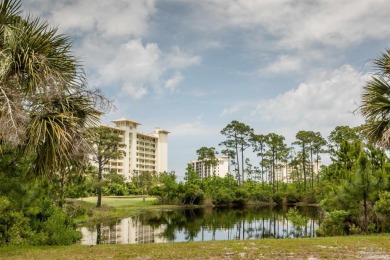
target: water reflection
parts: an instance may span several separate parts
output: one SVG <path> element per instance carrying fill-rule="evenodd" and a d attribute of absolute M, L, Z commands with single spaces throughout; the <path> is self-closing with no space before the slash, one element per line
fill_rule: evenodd
<path fill-rule="evenodd" d="M 286 217 L 286 209 L 253 208 L 235 209 L 218 208 L 216 209 L 206 208 L 204 209 L 170 210 L 168 211 L 152 211 L 144 212 L 135 217 L 125 218 L 109 224 L 102 223 L 94 226 L 87 226 L 79 228 L 83 235 L 81 243 L 89 245 L 94 244 L 127 244 L 150 243 L 194 241 L 225 240 L 234 240 L 273 238 L 290 238 L 308 236 L 315 237 L 315 231 L 319 226 L 319 215 L 316 208 L 309 208 L 301 209 L 301 214 L 309 219 L 302 230 L 297 230 Z"/>

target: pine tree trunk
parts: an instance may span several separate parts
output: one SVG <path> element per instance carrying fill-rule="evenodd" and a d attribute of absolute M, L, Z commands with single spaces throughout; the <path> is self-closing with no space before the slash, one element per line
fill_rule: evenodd
<path fill-rule="evenodd" d="M 101 184 L 102 176 L 103 166 L 101 160 L 99 160 L 98 167 L 98 181 L 97 192 L 98 198 L 97 203 L 97 207 L 99 207 L 101 206 L 102 196 Z"/>

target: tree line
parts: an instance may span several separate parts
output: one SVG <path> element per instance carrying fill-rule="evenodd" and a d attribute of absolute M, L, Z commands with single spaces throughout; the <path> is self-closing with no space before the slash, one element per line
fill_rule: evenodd
<path fill-rule="evenodd" d="M 226 149 L 222 153 L 228 154 L 233 166 L 232 172 L 223 177 L 217 176 L 213 170 L 218 163 L 216 149 L 212 147 L 202 147 L 196 151 L 199 160 L 203 162 L 207 171 L 205 175 L 201 175 L 189 164 L 186 169 L 184 181 L 178 182 L 175 172 L 166 172 L 159 174 L 151 172 L 134 172 L 132 181 L 126 181 L 123 176 L 113 173 L 105 175 L 106 182 L 103 186 L 104 195 L 147 194 L 158 197 L 161 204 L 212 204 L 218 206 L 247 205 L 296 205 L 300 203 L 304 205 L 320 205 L 326 215 L 324 227 L 331 226 L 327 229 L 322 229 L 325 234 L 345 234 L 389 231 L 390 226 L 388 214 L 390 211 L 389 160 L 385 149 L 369 143 L 362 127 L 337 126 L 325 140 L 318 132 L 300 131 L 296 134 L 296 139 L 292 144 L 298 147 L 297 153 L 285 144 L 283 136 L 275 134 L 259 135 L 254 134 L 252 129 L 237 121 L 232 121 L 222 132 L 233 126 L 245 126 L 241 129 L 247 129 L 249 134 L 234 133 L 221 143 Z M 249 148 L 256 153 L 258 161 L 255 167 L 243 152 Z M 319 167 L 320 154 L 328 152 L 332 163 Z M 277 171 L 289 168 L 288 178 L 281 178 Z M 90 195 L 97 191 L 90 182 Z M 345 223 L 342 229 L 338 223 Z M 111 180 L 115 177 L 115 185 Z"/>

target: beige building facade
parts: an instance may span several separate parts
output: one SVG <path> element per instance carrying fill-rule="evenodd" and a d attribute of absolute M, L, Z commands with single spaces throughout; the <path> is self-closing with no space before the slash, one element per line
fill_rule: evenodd
<path fill-rule="evenodd" d="M 119 174 L 123 174 L 130 181 L 134 173 L 147 171 L 149 172 L 160 173 L 168 170 L 168 136 L 169 132 L 160 128 L 156 128 L 153 133 L 147 134 L 139 132 L 137 128 L 141 124 L 126 118 L 122 118 L 117 120 L 112 121 L 116 126 L 102 125 L 103 126 L 112 129 L 121 137 L 122 141 L 124 154 L 123 158 L 112 160 L 105 166 L 104 171 L 107 172 L 115 172 Z"/>
<path fill-rule="evenodd" d="M 206 167 L 204 163 L 204 162 L 197 160 L 193 160 L 189 163 L 193 166 L 194 169 L 199 175 L 202 178 L 212 177 L 215 171 L 215 175 L 223 178 L 224 177 L 229 173 L 229 160 L 228 156 L 222 156 L 217 158 L 218 159 L 218 163 L 216 167 L 210 166 L 212 167 Z"/>

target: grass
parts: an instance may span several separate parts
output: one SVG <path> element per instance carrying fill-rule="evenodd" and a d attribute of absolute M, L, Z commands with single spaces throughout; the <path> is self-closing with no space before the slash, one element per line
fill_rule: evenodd
<path fill-rule="evenodd" d="M 125 245 L 108 245 L 86 246 L 77 245 L 71 246 L 52 247 L 48 246 L 42 247 L 6 247 L 0 248 L 0 258 L 3 259 L 258 259 L 262 258 L 267 259 L 390 259 L 390 234 L 377 235 L 338 237 L 314 238 L 289 239 L 236 240 L 230 241 L 195 242 L 151 244 Z"/>
<path fill-rule="evenodd" d="M 78 218 L 76 220 L 77 223 L 85 223 L 104 222 L 120 218 L 131 216 L 136 214 L 144 210 L 153 210 L 183 208 L 183 206 L 173 205 L 162 205 L 158 204 L 157 198 L 153 197 L 145 197 L 145 199 L 140 197 L 102 197 L 102 206 L 99 208 L 96 207 L 97 197 L 88 197 L 86 198 L 74 199 L 68 200 L 76 206 L 86 209 L 88 214 Z"/>
<path fill-rule="evenodd" d="M 102 200 L 102 205 L 119 209 L 130 210 L 135 210 L 143 208 L 148 208 L 152 207 L 157 206 L 157 199 L 153 197 L 146 197 L 144 202 L 144 198 L 134 197 L 129 197 L 131 198 L 125 197 L 121 198 L 117 197 L 103 197 Z M 82 201 L 96 205 L 97 199 L 97 197 L 89 197 L 85 198 L 77 199 L 80 201 Z"/>

